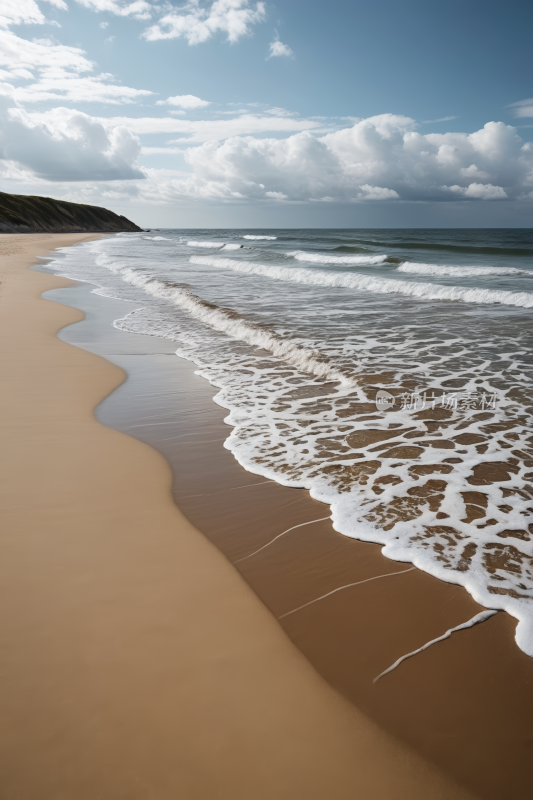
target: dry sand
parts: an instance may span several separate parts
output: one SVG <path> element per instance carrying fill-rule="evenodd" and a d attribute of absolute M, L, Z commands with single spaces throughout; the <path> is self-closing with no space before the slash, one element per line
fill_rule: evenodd
<path fill-rule="evenodd" d="M 21 800 L 82 800 L 227 798 L 233 800 L 355 798 L 366 800 L 461 798 L 471 797 L 374 725 L 325 683 L 286 637 L 277 622 L 226 559 L 181 513 L 172 500 L 170 466 L 150 446 L 100 425 L 92 416 L 95 406 L 125 379 L 123 371 L 101 358 L 59 341 L 55 332 L 83 316 L 79 311 L 41 299 L 41 291 L 69 284 L 67 280 L 28 270 L 38 255 L 88 237 L 69 235 L 3 235 L 0 239 L 1 458 L 0 609 L 0 797 Z"/>

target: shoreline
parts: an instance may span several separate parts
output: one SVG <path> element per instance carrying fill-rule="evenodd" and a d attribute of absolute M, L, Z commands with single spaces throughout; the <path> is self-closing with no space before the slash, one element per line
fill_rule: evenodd
<path fill-rule="evenodd" d="M 351 798 L 360 791 L 365 798 L 467 798 L 468 794 L 386 734 L 329 687 L 287 639 L 269 612 L 220 552 L 186 520 L 171 498 L 171 470 L 162 455 L 138 440 L 104 427 L 94 417 L 93 409 L 125 380 L 125 373 L 107 360 L 64 343 L 55 335 L 62 328 L 83 319 L 81 311 L 41 299 L 41 292 L 73 285 L 71 281 L 27 268 L 48 251 L 89 238 L 75 235 L 6 235 L 0 239 L 2 270 L 0 289 L 3 372 L 6 386 L 2 398 L 2 523 L 0 573 L 4 601 L 1 607 L 0 768 L 5 793 L 31 798 L 77 797 L 194 798 Z"/>
<path fill-rule="evenodd" d="M 132 307 L 120 300 L 92 295 L 90 283 L 57 294 L 56 299 L 90 311 L 91 320 L 61 333 L 64 339 L 110 359 L 127 371 L 129 380 L 99 406 L 97 416 L 104 424 L 143 440 L 163 453 L 174 472 L 173 494 L 178 507 L 233 563 L 296 645 L 327 682 L 383 728 L 478 795 L 491 800 L 505 795 L 521 797 L 529 783 L 529 720 L 524 712 L 530 693 L 531 661 L 514 642 L 515 620 L 503 612 L 438 644 L 446 630 L 463 626 L 484 610 L 461 588 L 382 556 L 380 545 L 354 540 L 332 530 L 327 507 L 310 497 L 306 490 L 286 487 L 244 470 L 223 444 L 231 429 L 223 422 L 228 411 L 212 402 L 217 389 L 195 373 L 194 363 L 174 357 L 174 342 L 112 328 L 112 322 Z M 436 644 L 413 658 L 375 685 L 372 681 L 399 659 L 437 640 Z M 271 546 L 249 557 L 285 531 Z M 346 592 L 334 591 L 348 584 L 356 584 Z M 375 577 L 386 574 L 392 577 L 375 582 Z M 309 602 L 329 593 L 320 603 Z"/>
<path fill-rule="evenodd" d="M 485 611 L 461 588 L 382 556 L 381 546 L 352 539 L 335 532 L 327 519 L 328 507 L 311 498 L 306 490 L 285 487 L 244 470 L 223 444 L 231 429 L 223 421 L 228 411 L 212 402 L 216 389 L 196 373 L 194 363 L 174 357 L 174 342 L 112 328 L 112 321 L 134 307 L 120 300 L 92 295 L 92 285 L 88 283 L 50 296 L 88 311 L 90 320 L 62 332 L 61 337 L 92 352 L 98 352 L 126 370 L 129 379 L 97 408 L 97 417 L 108 426 L 138 438 L 159 450 L 174 470 L 173 494 L 178 507 L 233 563 L 299 649 L 328 683 L 380 726 L 477 795 L 496 800 L 505 795 L 521 797 L 529 783 L 529 721 L 525 712 L 530 694 L 531 661 L 514 643 L 515 619 L 503 613 L 426 650 L 374 685 L 374 679 L 399 659 Z M 288 533 L 250 559 L 251 555 L 284 531 Z M 358 584 L 344 592 L 335 592 L 340 586 Z M 319 604 L 309 602 L 329 593 Z M 374 581 L 374 577 L 389 574 L 386 580 Z"/>

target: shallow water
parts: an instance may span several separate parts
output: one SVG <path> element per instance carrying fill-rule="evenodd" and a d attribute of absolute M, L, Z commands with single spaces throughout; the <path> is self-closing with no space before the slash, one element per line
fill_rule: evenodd
<path fill-rule="evenodd" d="M 115 326 L 176 341 L 177 353 L 199 365 L 201 374 L 220 389 L 215 401 L 231 411 L 227 420 L 234 427 L 225 445 L 245 468 L 289 486 L 307 487 L 315 498 L 331 504 L 335 529 L 351 537 L 382 543 L 386 556 L 408 562 L 449 582 L 461 584 L 486 608 L 504 608 L 520 620 L 516 635 L 519 646 L 533 656 L 533 497 L 532 376 L 533 239 L 529 231 L 375 231 L 165 231 L 119 235 L 64 251 L 56 271 L 98 284 L 100 293 L 132 302 Z M 395 403 L 376 407 L 376 392 L 384 389 Z"/>

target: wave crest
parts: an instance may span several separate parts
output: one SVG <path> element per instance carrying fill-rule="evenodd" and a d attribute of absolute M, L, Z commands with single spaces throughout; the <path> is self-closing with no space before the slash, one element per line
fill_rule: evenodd
<path fill-rule="evenodd" d="M 404 262 L 398 268 L 398 272 L 432 276 L 449 276 L 461 278 L 464 277 L 472 277 L 496 275 L 504 276 L 509 275 L 528 275 L 533 276 L 533 272 L 510 267 L 491 267 L 475 266 L 471 267 L 439 265 L 420 263 Z"/>
<path fill-rule="evenodd" d="M 458 287 L 367 276 L 355 273 L 341 273 L 295 268 L 260 265 L 224 258 L 194 256 L 190 258 L 190 263 L 230 269 L 239 272 L 259 275 L 277 280 L 294 282 L 314 286 L 322 286 L 367 291 L 383 294 L 395 293 L 427 300 L 459 301 L 478 304 L 500 304 L 528 308 L 533 308 L 533 293 Z"/>

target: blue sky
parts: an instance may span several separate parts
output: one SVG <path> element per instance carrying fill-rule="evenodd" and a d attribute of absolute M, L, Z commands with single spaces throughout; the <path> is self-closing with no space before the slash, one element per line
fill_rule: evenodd
<path fill-rule="evenodd" d="M 4 0 L 0 9 L 0 167 L 4 191 L 47 195 L 110 207 L 144 225 L 216 227 L 269 226 L 531 226 L 533 203 L 533 96 L 530 33 L 533 21 L 532 3 L 471 0 L 439 2 L 328 2 L 289 0 L 276 4 L 251 0 L 193 0 L 187 3 L 155 3 L 143 0 Z"/>

